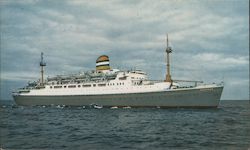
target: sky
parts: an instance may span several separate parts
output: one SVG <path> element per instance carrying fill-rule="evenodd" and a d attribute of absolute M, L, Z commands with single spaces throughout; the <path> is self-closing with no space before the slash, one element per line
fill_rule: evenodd
<path fill-rule="evenodd" d="M 59 74 L 71 74 L 95 69 L 95 61 L 97 57 L 104 54 L 109 56 L 111 67 L 128 70 L 134 68 L 147 72 L 150 79 L 164 80 L 166 71 L 165 55 L 166 43 L 166 34 L 168 34 L 170 45 L 174 51 L 171 55 L 171 75 L 173 79 L 194 80 L 202 80 L 207 83 L 219 83 L 224 81 L 225 85 L 221 100 L 249 100 L 249 0 L 134 0 L 62 0 L 0 0 L 0 59 L 1 65 L 0 76 L 1 82 L 0 99 L 12 99 L 11 92 L 16 89 L 25 86 L 28 81 L 38 80 L 40 76 L 39 60 L 40 61 L 40 52 L 44 52 L 44 58 L 47 64 L 45 71 L 45 76 L 53 76 Z"/>

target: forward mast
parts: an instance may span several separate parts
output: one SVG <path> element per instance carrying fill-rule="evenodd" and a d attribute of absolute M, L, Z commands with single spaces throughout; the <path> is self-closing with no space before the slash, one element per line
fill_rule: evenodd
<path fill-rule="evenodd" d="M 171 82 L 172 84 L 172 81 L 170 73 L 170 56 L 169 56 L 171 52 L 172 54 L 172 49 L 169 45 L 168 40 L 168 33 L 166 39 L 167 45 L 166 51 L 167 55 L 167 72 L 165 82 Z"/>
<path fill-rule="evenodd" d="M 43 52 L 41 52 L 41 59 L 40 63 L 41 71 L 41 76 L 40 85 L 43 86 L 44 86 L 44 68 L 46 65 L 46 64 L 43 59 Z"/>

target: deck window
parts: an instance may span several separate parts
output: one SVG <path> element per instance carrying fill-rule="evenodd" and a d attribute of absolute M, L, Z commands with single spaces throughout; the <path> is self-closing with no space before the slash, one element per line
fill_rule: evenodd
<path fill-rule="evenodd" d="M 54 86 L 54 88 L 62 88 L 62 86 Z"/>
<path fill-rule="evenodd" d="M 82 87 L 91 87 L 91 85 L 87 84 L 89 85 L 82 85 Z"/>
<path fill-rule="evenodd" d="M 77 86 L 75 85 L 69 85 L 68 88 L 75 88 Z"/>
<path fill-rule="evenodd" d="M 98 84 L 98 86 L 102 86 L 100 87 L 106 86 L 106 84 Z"/>

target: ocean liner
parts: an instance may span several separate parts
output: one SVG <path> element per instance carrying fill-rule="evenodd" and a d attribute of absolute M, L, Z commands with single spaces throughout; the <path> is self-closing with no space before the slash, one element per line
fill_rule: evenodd
<path fill-rule="evenodd" d="M 43 59 L 43 53 L 41 53 L 41 59 L 40 63 L 41 71 L 41 78 L 37 81 L 29 82 L 28 85 L 13 92 L 12 95 L 17 105 L 49 105 L 72 106 L 91 106 L 91 105 L 103 107 L 161 107 L 159 108 L 168 107 L 192 107 L 205 108 L 218 107 L 223 89 L 223 83 L 215 84 L 205 84 L 201 81 L 195 81 L 173 80 L 170 74 L 170 63 L 169 59 L 172 49 L 169 45 L 167 36 L 167 46 L 166 50 L 167 58 L 166 67 L 167 71 L 165 80 L 159 81 L 153 80 L 149 80 L 146 73 L 140 70 L 126 70 L 124 71 L 116 69 L 111 69 L 108 55 L 103 55 L 97 58 L 96 63 L 96 69 L 92 71 L 83 72 L 71 75 L 59 75 L 45 79 L 44 78 L 44 68 L 46 64 Z M 182 82 L 193 82 L 193 86 L 182 86 Z"/>

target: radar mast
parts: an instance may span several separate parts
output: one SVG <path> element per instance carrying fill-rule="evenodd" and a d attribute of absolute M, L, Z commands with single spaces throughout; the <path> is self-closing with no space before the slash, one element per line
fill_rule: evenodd
<path fill-rule="evenodd" d="M 169 56 L 171 52 L 172 54 L 172 49 L 169 45 L 168 40 L 168 33 L 166 36 L 167 48 L 166 47 L 167 58 L 167 72 L 165 82 L 171 82 L 172 84 L 172 81 L 170 73 L 170 60 Z"/>

